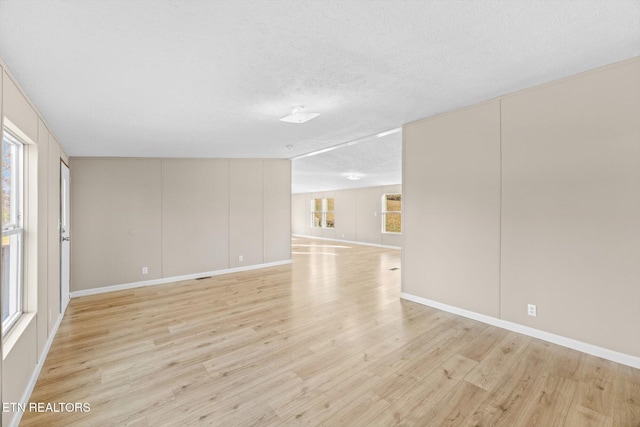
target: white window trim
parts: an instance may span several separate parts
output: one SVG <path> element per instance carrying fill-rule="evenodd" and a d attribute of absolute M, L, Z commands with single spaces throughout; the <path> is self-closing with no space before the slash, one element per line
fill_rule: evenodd
<path fill-rule="evenodd" d="M 321 211 L 317 211 L 316 208 L 315 201 L 319 199 L 317 198 L 313 198 L 310 202 L 310 224 L 311 228 L 323 228 L 324 220 L 323 210 L 324 208 L 324 200 L 322 203 Z M 315 215 L 316 213 L 320 213 L 320 223 L 319 225 L 315 225 Z"/>
<path fill-rule="evenodd" d="M 12 295 L 12 299 L 19 309 L 2 322 L 1 328 L 3 336 L 6 336 L 18 322 L 25 312 L 24 304 L 25 292 L 24 269 L 25 250 L 24 237 L 24 208 L 25 170 L 24 153 L 26 143 L 18 136 L 5 127 L 3 131 L 2 137 L 8 139 L 20 147 L 16 154 L 14 167 L 12 169 L 12 192 L 15 196 L 12 201 L 10 217 L 12 221 L 10 224 L 3 224 L 2 229 L 2 238 L 17 235 L 18 244 L 11 249 L 11 260 L 15 256 L 19 266 L 18 271 L 12 271 L 10 280 L 16 280 L 18 284 L 18 291 L 17 295 Z"/>
<path fill-rule="evenodd" d="M 402 218 L 402 210 L 398 211 L 386 211 L 386 197 L 390 195 L 400 195 L 402 201 L 402 193 L 386 193 L 382 195 L 381 203 L 382 201 L 381 220 L 381 229 L 383 234 L 400 235 L 402 234 L 402 231 L 398 232 L 394 232 L 386 231 L 386 214 L 400 214 Z M 402 229 L 402 220 L 401 221 L 401 231 Z"/>
<path fill-rule="evenodd" d="M 310 202 L 310 207 L 311 209 L 310 214 L 311 228 L 335 229 L 335 222 L 333 227 L 327 227 L 327 213 L 334 213 L 334 221 L 335 219 L 335 198 L 330 197 L 328 198 L 312 198 Z M 328 199 L 334 199 L 334 210 L 328 211 Z M 315 210 L 316 206 L 315 201 L 317 200 L 321 200 L 321 211 Z M 315 214 L 320 213 L 320 225 L 315 225 Z"/>
<path fill-rule="evenodd" d="M 330 198 L 323 198 L 323 202 L 322 207 L 323 207 L 322 220 L 322 227 L 328 229 L 335 229 L 335 221 L 333 227 L 328 227 L 327 224 L 327 214 L 329 213 L 333 213 L 334 215 L 334 222 L 335 220 L 335 198 L 331 198 L 334 200 L 334 210 L 330 211 L 328 209 L 328 199 Z"/>

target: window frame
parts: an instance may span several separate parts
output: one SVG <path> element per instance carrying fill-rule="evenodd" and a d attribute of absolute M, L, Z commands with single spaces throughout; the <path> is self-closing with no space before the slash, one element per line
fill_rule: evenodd
<path fill-rule="evenodd" d="M 310 209 L 311 207 L 310 216 L 310 224 L 311 228 L 323 228 L 323 207 L 324 205 L 322 199 L 317 198 L 313 198 L 310 202 Z M 321 201 L 320 202 L 320 210 L 317 210 L 317 200 Z M 316 226 L 315 218 L 319 218 L 319 222 Z"/>
<path fill-rule="evenodd" d="M 331 197 L 332 198 L 324 198 L 323 201 L 323 228 L 330 229 L 335 229 L 335 198 Z M 328 226 L 327 215 L 329 213 L 333 214 L 333 221 L 332 226 Z M 328 209 L 328 204 L 329 199 L 333 200 L 333 209 L 331 210 Z"/>
<path fill-rule="evenodd" d="M 310 204 L 311 209 L 310 214 L 311 228 L 335 229 L 335 198 L 330 197 L 328 198 L 315 198 L 311 199 Z M 327 214 L 333 214 L 333 226 L 327 226 Z M 333 211 L 328 209 L 328 201 L 329 199 L 333 200 L 334 207 Z M 317 210 L 318 205 L 317 201 L 320 201 L 320 209 L 322 210 Z M 316 226 L 315 218 L 319 218 L 319 222 Z"/>
<path fill-rule="evenodd" d="M 11 160 L 11 202 L 8 223 L 2 223 L 2 240 L 16 238 L 16 245 L 8 244 L 10 260 L 16 259 L 17 269 L 13 272 L 11 268 L 8 273 L 2 272 L 2 277 L 7 273 L 10 284 L 9 295 L 9 303 L 10 315 L 2 321 L 1 326 L 2 334 L 5 335 L 13 328 L 24 313 L 25 283 L 24 277 L 25 261 L 25 192 L 25 151 L 26 143 L 5 127 L 2 130 L 3 148 L 5 139 L 15 147 Z M 4 217 L 4 210 L 1 215 Z"/>
<path fill-rule="evenodd" d="M 386 193 L 382 195 L 381 202 L 382 202 L 381 219 L 381 228 L 383 234 L 393 234 L 398 235 L 402 234 L 402 193 Z M 387 214 L 399 214 L 401 219 L 399 232 L 391 231 L 387 231 L 386 220 Z M 401 202 L 399 211 L 395 210 L 387 210 L 387 196 L 400 196 L 400 202 Z"/>

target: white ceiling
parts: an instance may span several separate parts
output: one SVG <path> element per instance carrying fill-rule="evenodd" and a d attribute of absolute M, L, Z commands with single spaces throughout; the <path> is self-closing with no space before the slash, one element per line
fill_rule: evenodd
<path fill-rule="evenodd" d="M 341 144 L 337 149 L 308 157 L 299 158 L 292 162 L 292 193 L 299 193 L 313 192 L 383 185 L 398 184 L 402 182 L 402 136 L 401 131 L 387 136 L 380 137 L 373 136 L 359 139 L 346 144 Z M 348 176 L 357 176 L 358 180 L 349 180 Z"/>
<path fill-rule="evenodd" d="M 343 0 L 338 1 L 122 0 L 0 0 L 0 53 L 71 156 L 280 157 L 288 158 L 397 127 L 404 123 L 640 54 L 640 1 L 609 0 L 591 1 L 479 1 Z M 387 183 L 373 179 L 375 166 L 388 160 L 399 182 L 399 133 L 388 138 L 294 161 L 294 179 L 299 191 L 318 190 L 316 183 L 356 168 L 368 177 L 356 182 L 360 186 Z M 318 118 L 302 125 L 279 122 L 297 104 L 306 105 L 308 111 L 322 113 Z M 332 176 L 311 175 L 309 170 L 323 171 Z M 394 162 L 384 156 L 398 156 Z"/>

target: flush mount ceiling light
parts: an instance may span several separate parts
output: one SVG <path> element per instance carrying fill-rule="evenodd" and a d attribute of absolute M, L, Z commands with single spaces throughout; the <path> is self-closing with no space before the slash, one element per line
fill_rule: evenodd
<path fill-rule="evenodd" d="M 302 105 L 294 107 L 291 114 L 287 116 L 280 118 L 280 120 L 286 122 L 291 123 L 295 123 L 299 124 L 304 123 L 320 115 L 318 113 L 304 112 L 305 107 Z"/>
<path fill-rule="evenodd" d="M 361 179 L 361 177 L 354 173 L 347 175 L 347 179 L 352 180 L 357 180 Z"/>

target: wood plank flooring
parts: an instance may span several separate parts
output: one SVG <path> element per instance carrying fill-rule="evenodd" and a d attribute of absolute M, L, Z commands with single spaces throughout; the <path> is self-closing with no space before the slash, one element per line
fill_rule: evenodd
<path fill-rule="evenodd" d="M 25 413 L 21 426 L 183 426 L 194 425 L 243 426 L 323 425 L 328 426 L 640 426 L 640 371 L 625 366 L 400 299 L 400 269 L 400 251 L 300 238 L 293 240 L 293 265 L 72 299 L 32 395 L 31 402 L 89 402 L 92 409 L 87 413 Z"/>

